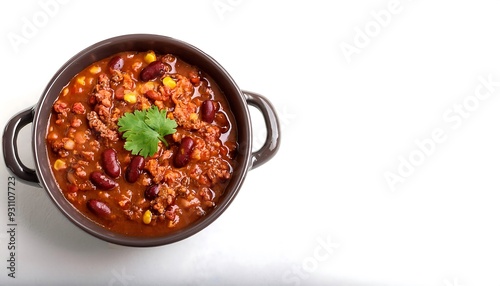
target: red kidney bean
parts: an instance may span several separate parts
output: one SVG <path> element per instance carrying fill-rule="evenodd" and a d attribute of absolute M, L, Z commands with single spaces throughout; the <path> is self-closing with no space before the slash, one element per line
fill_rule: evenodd
<path fill-rule="evenodd" d="M 118 178 L 121 174 L 121 170 L 119 162 L 117 157 L 117 153 L 114 149 L 110 148 L 111 149 L 106 149 L 102 154 L 102 165 L 104 170 L 110 177 L 114 178 Z"/>
<path fill-rule="evenodd" d="M 210 100 L 205 100 L 201 105 L 200 111 L 201 113 L 202 120 L 209 123 L 212 123 L 215 117 L 216 111 L 216 105 L 214 101 Z"/>
<path fill-rule="evenodd" d="M 91 199 L 87 201 L 87 208 L 95 214 L 101 217 L 105 218 L 109 218 L 109 217 L 111 214 L 111 209 L 104 203 L 98 200 L 94 199 Z"/>
<path fill-rule="evenodd" d="M 190 159 L 191 154 L 194 148 L 194 140 L 190 137 L 185 136 L 187 137 L 182 138 L 179 148 L 174 158 L 174 166 L 178 168 L 179 168 L 183 167 L 187 165 Z"/>
<path fill-rule="evenodd" d="M 110 190 L 114 188 L 119 185 L 114 181 L 114 180 L 108 177 L 104 174 L 103 173 L 98 171 L 95 171 L 90 174 L 90 181 L 98 188 L 104 190 Z"/>
<path fill-rule="evenodd" d="M 162 96 L 159 92 L 152 90 L 148 90 L 145 94 L 145 96 L 149 98 L 149 99 L 156 100 L 162 100 Z"/>
<path fill-rule="evenodd" d="M 227 117 L 226 116 L 223 112 L 217 112 L 215 115 L 215 120 L 216 124 L 220 127 L 221 133 L 226 133 L 230 128 L 230 124 Z"/>
<path fill-rule="evenodd" d="M 131 183 L 133 183 L 137 181 L 144 168 L 145 164 L 145 160 L 143 156 L 138 155 L 133 157 L 130 163 L 127 168 L 125 175 L 126 180 Z"/>
<path fill-rule="evenodd" d="M 144 197 L 148 200 L 152 200 L 158 197 L 159 191 L 159 185 L 155 184 L 150 186 L 145 190 L 144 195 Z"/>
<path fill-rule="evenodd" d="M 124 61 L 122 57 L 118 56 L 114 56 L 116 57 L 111 58 L 108 64 L 108 66 L 110 69 L 111 70 L 120 70 L 122 69 L 124 65 Z"/>
<path fill-rule="evenodd" d="M 115 98 L 119 100 L 121 100 L 125 97 L 124 96 L 125 89 L 123 85 L 121 85 L 117 87 L 115 91 Z"/>
<path fill-rule="evenodd" d="M 140 79 L 145 82 L 148 81 L 152 80 L 162 75 L 166 72 L 166 66 L 160 61 L 156 61 L 152 62 L 141 71 L 140 75 Z"/>

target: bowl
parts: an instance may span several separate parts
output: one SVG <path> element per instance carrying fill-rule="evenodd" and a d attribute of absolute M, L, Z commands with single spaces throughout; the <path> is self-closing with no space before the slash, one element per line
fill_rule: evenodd
<path fill-rule="evenodd" d="M 129 34 L 106 39 L 86 48 L 67 61 L 55 74 L 45 88 L 37 104 L 19 112 L 8 121 L 3 134 L 3 152 L 6 165 L 13 174 L 27 183 L 43 188 L 56 206 L 71 222 L 86 232 L 98 238 L 111 243 L 128 246 L 143 247 L 166 245 L 189 237 L 197 233 L 215 221 L 228 207 L 234 199 L 241 187 L 249 170 L 257 168 L 268 161 L 277 153 L 280 143 L 280 129 L 277 114 L 268 99 L 257 93 L 241 90 L 225 69 L 215 60 L 204 52 L 190 44 L 167 36 L 147 34 Z M 235 119 L 238 131 L 238 148 L 237 163 L 224 194 L 215 208 L 195 222 L 180 230 L 164 236 L 156 237 L 136 237 L 115 233 L 93 222 L 77 210 L 62 194 L 51 171 L 46 145 L 46 139 L 49 116 L 52 111 L 52 107 L 62 88 L 78 73 L 91 64 L 119 52 L 128 51 L 149 51 L 150 49 L 163 54 L 175 54 L 189 63 L 198 67 L 213 78 L 224 94 Z M 249 105 L 256 107 L 263 115 L 267 132 L 266 140 L 259 150 L 252 152 L 252 125 L 249 110 Z M 32 149 L 35 165 L 34 169 L 26 166 L 20 159 L 17 139 L 19 131 L 32 122 Z"/>

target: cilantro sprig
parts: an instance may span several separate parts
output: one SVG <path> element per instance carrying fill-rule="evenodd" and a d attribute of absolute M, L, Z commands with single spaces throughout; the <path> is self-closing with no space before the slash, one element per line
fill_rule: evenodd
<path fill-rule="evenodd" d="M 148 157 L 154 155 L 157 151 L 158 141 L 163 142 L 167 147 L 168 144 L 164 137 L 170 134 L 174 134 L 176 131 L 177 124 L 174 120 L 167 118 L 166 110 L 159 110 L 157 106 L 155 106 L 143 111 L 136 110 L 132 113 L 126 113 L 118 119 L 119 132 L 122 132 L 126 141 L 123 147 L 134 155 L 138 154 L 144 157 Z"/>

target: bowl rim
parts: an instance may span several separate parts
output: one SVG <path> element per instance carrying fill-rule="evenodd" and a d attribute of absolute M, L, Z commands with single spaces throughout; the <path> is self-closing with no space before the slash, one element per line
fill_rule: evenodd
<path fill-rule="evenodd" d="M 204 229 L 218 218 L 231 204 L 239 191 L 252 164 L 251 160 L 252 150 L 252 132 L 250 115 L 248 105 L 242 92 L 228 72 L 213 58 L 200 49 L 186 42 L 167 36 L 152 34 L 127 34 L 106 39 L 98 42 L 80 51 L 67 61 L 61 67 L 54 75 L 47 85 L 34 109 L 33 129 L 33 152 L 35 160 L 35 170 L 41 186 L 45 189 L 52 201 L 63 214 L 74 224 L 86 232 L 105 241 L 119 245 L 139 247 L 149 247 L 170 244 L 188 238 Z M 76 209 L 65 197 L 59 188 L 48 164 L 48 158 L 45 140 L 48 123 L 48 119 L 53 103 L 49 100 L 58 98 L 61 82 L 66 84 L 70 81 L 63 78 L 73 78 L 77 73 L 71 73 L 72 70 L 82 70 L 89 65 L 105 57 L 97 56 L 107 50 L 111 50 L 116 46 L 133 46 L 138 45 L 153 46 L 161 44 L 174 46 L 176 50 L 180 49 L 193 56 L 198 60 L 203 59 L 202 63 L 191 61 L 181 56 L 179 57 L 185 61 L 198 67 L 212 77 L 222 90 L 229 104 L 237 125 L 239 147 L 238 152 L 237 166 L 222 198 L 218 205 L 205 216 L 193 223 L 175 232 L 160 237 L 143 237 L 129 236 L 115 233 L 97 224 Z M 125 50 L 113 50 L 109 56 Z M 210 67 L 210 71 L 206 72 L 206 67 Z M 56 97 L 51 93 L 57 93 Z M 237 111 L 233 109 L 236 105 Z M 149 50 L 157 50 L 153 48 Z"/>

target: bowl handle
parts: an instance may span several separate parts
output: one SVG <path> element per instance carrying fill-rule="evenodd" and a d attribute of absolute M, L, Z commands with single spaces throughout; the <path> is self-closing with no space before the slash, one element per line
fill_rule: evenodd
<path fill-rule="evenodd" d="M 17 139 L 19 131 L 28 124 L 33 122 L 34 114 L 34 108 L 32 107 L 20 112 L 9 120 L 5 128 L 3 136 L 3 152 L 5 163 L 12 173 L 21 179 L 31 184 L 38 186 L 39 182 L 35 170 L 29 168 L 22 163 L 19 156 L 17 144 Z"/>
<path fill-rule="evenodd" d="M 280 126 L 277 114 L 269 100 L 263 96 L 249 91 L 242 91 L 246 98 L 248 104 L 257 108 L 263 115 L 265 122 L 267 133 L 265 142 L 260 149 L 252 153 L 252 164 L 251 169 L 255 169 L 270 160 L 278 151 L 280 143 Z"/>

